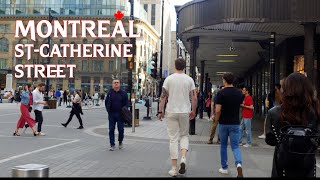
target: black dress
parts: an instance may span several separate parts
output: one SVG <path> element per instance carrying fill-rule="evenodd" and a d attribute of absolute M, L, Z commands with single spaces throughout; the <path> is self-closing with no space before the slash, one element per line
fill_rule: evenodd
<path fill-rule="evenodd" d="M 284 125 L 281 124 L 280 120 L 281 110 L 281 106 L 276 106 L 271 109 L 268 112 L 266 124 L 266 137 L 265 141 L 268 145 L 275 146 L 275 149 L 273 159 L 272 172 L 271 177 L 284 177 L 284 173 L 286 178 L 287 177 L 315 177 L 316 166 L 316 159 L 311 159 L 314 163 L 314 169 L 303 170 L 301 169 L 297 169 L 294 171 L 290 171 L 283 169 L 279 168 L 277 158 L 278 160 L 279 143 L 278 145 L 277 137 L 274 132 L 275 131 L 277 135 L 280 135 L 280 130 Z M 310 127 L 316 129 L 318 128 L 318 120 L 317 116 L 314 112 L 310 112 L 308 116 L 309 122 L 308 122 Z"/>

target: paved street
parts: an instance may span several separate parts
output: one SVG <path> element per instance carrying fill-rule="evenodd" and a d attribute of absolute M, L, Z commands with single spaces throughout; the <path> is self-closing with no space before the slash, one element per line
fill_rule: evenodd
<path fill-rule="evenodd" d="M 22 136 L 18 137 L 12 136 L 17 121 L 20 115 L 17 104 L 0 104 L 0 145 L 1 149 L 0 158 L 0 177 L 11 177 L 11 168 L 18 165 L 33 163 L 44 164 L 50 166 L 50 177 L 169 177 L 167 173 L 171 166 L 170 164 L 168 142 L 166 132 L 166 123 L 155 120 L 146 121 L 142 120 L 146 113 L 145 108 L 140 104 L 140 126 L 135 128 L 135 133 L 132 133 L 132 128 L 125 128 L 125 134 L 124 149 L 112 152 L 108 151 L 109 146 L 107 136 L 107 114 L 104 107 L 94 107 L 89 110 L 84 108 L 84 130 L 75 129 L 79 126 L 76 116 L 66 129 L 59 124 L 66 121 L 68 117 L 70 109 L 63 107 L 53 110 L 45 110 L 43 130 L 47 135 L 40 137 L 33 137 L 31 130 L 29 128 L 24 135 L 20 130 Z M 208 131 L 211 122 L 204 119 L 197 121 L 197 135 L 191 137 L 190 150 L 188 154 L 187 169 L 186 177 L 236 177 L 236 171 L 231 150 L 229 150 L 229 162 L 231 173 L 229 176 L 223 176 L 218 173 L 220 165 L 219 145 L 207 145 Z M 273 148 L 264 144 L 263 140 L 259 140 L 254 138 L 255 144 L 252 148 L 242 148 L 244 175 L 247 177 L 269 177 L 271 171 Z M 261 132 L 255 132 L 255 137 Z"/>

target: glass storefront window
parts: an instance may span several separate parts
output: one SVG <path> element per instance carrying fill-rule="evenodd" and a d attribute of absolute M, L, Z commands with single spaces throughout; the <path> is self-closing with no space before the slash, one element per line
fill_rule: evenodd
<path fill-rule="evenodd" d="M 298 55 L 294 57 L 294 72 L 298 72 L 303 74 L 305 73 L 304 70 L 304 56 L 302 55 Z"/>

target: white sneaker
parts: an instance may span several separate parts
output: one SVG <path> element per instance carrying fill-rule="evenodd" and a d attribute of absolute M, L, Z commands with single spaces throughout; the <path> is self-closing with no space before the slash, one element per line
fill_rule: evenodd
<path fill-rule="evenodd" d="M 186 159 L 187 158 L 183 157 L 181 159 L 179 172 L 180 174 L 184 174 L 186 171 Z"/>
<path fill-rule="evenodd" d="M 171 169 L 168 173 L 170 176 L 175 177 L 177 176 L 177 172 L 176 169 Z"/>
<path fill-rule="evenodd" d="M 257 137 L 260 139 L 265 139 L 266 138 L 264 134 L 261 135 Z"/>
<path fill-rule="evenodd" d="M 242 166 L 241 164 L 237 164 L 237 177 L 243 177 Z"/>
<path fill-rule="evenodd" d="M 245 147 L 247 148 L 253 146 L 250 144 L 246 144 L 242 146 Z"/>
<path fill-rule="evenodd" d="M 229 173 L 228 169 L 226 169 L 220 168 L 219 171 L 219 173 L 226 175 L 230 174 Z"/>
<path fill-rule="evenodd" d="M 39 132 L 38 136 L 45 136 L 47 134 L 40 132 Z"/>

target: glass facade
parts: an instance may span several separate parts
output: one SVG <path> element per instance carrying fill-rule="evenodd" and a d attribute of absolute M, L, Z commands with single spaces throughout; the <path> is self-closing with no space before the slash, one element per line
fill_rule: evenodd
<path fill-rule="evenodd" d="M 126 0 L 17 0 L 13 1 L 7 0 L 0 0 L 0 16 L 3 15 L 48 15 L 49 8 L 51 8 L 53 15 L 61 15 L 66 16 L 78 15 L 101 16 L 99 15 L 108 16 L 113 16 L 116 11 L 121 10 L 126 16 L 130 16 L 130 3 Z"/>

